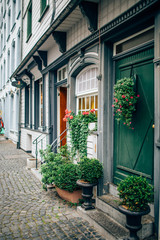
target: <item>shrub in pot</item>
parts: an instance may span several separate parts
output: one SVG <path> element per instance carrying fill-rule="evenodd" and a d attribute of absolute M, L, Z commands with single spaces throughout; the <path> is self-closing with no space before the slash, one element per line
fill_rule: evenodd
<path fill-rule="evenodd" d="M 122 180 L 118 186 L 119 196 L 122 200 L 122 202 L 120 206 L 119 207 L 119 211 L 126 215 L 126 226 L 130 231 L 130 239 L 139 239 L 137 235 L 137 231 L 138 231 L 142 228 L 141 222 L 141 218 L 142 216 L 147 214 L 150 212 L 150 208 L 148 204 L 152 202 L 153 200 L 153 187 L 147 182 L 146 178 L 144 178 L 140 176 L 129 176 L 124 180 Z"/>
<path fill-rule="evenodd" d="M 60 197 L 66 200 L 74 203 L 78 203 L 80 198 L 81 200 L 82 198 L 82 192 L 77 185 L 76 182 L 78 179 L 78 165 L 73 163 L 65 163 L 61 165 L 60 164 L 57 170 L 55 175 L 54 182 L 56 186 L 56 189 Z"/>
<path fill-rule="evenodd" d="M 61 148 L 59 152 L 57 153 L 53 153 L 51 150 L 51 146 L 48 146 L 43 152 L 41 149 L 41 154 L 44 160 L 44 162 L 41 167 L 42 181 L 43 184 L 46 185 L 52 184 L 54 181 L 55 176 L 59 166 L 67 162 L 71 162 L 69 155 L 69 151 L 67 150 L 67 146 Z"/>
<path fill-rule="evenodd" d="M 82 195 L 85 201 L 84 202 L 82 205 L 82 206 L 85 210 L 94 209 L 94 206 L 92 206 L 93 187 L 94 186 L 98 184 L 98 179 L 102 177 L 103 173 L 103 169 L 102 165 L 99 161 L 99 160 L 94 158 L 90 159 L 86 157 L 82 159 L 81 159 L 79 163 L 78 162 L 79 168 L 79 180 L 77 181 L 77 185 L 81 187 L 82 187 Z"/>

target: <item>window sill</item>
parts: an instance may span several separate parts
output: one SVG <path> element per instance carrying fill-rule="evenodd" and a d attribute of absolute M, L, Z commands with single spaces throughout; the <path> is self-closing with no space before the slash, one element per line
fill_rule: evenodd
<path fill-rule="evenodd" d="M 26 43 L 28 42 L 32 35 L 32 33 L 30 33 L 27 38 Z"/>
<path fill-rule="evenodd" d="M 42 13 L 41 12 L 40 20 L 39 18 L 38 22 L 41 22 L 42 19 L 45 14 L 49 8 L 49 5 L 46 5 L 46 6 Z"/>

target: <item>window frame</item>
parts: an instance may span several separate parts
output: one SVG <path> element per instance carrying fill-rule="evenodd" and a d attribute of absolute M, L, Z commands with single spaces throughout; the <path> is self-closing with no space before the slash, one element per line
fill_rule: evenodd
<path fill-rule="evenodd" d="M 40 0 L 40 16 L 39 23 L 43 17 L 48 9 L 49 7 L 49 5 L 48 0 L 45 0 L 45 3 L 44 7 L 41 6 L 44 4 L 43 2 L 44 0 Z"/>
<path fill-rule="evenodd" d="M 27 8 L 27 39 L 26 41 L 27 43 L 30 38 L 32 34 L 32 1 L 30 1 Z"/>

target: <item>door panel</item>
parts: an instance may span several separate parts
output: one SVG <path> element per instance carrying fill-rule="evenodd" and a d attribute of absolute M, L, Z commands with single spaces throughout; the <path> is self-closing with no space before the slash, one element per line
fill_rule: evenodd
<path fill-rule="evenodd" d="M 154 134 L 152 126 L 154 119 L 154 79 L 153 56 L 153 49 L 148 50 L 120 60 L 116 64 L 116 80 L 125 77 L 129 77 L 132 72 L 136 78 L 136 91 L 140 96 L 136 105 L 136 111 L 134 112 L 132 124 L 134 130 L 129 129 L 120 122 L 115 121 L 114 134 L 114 183 L 117 184 L 120 180 L 124 179 L 128 175 L 133 174 L 142 175 L 148 178 L 151 183 L 153 183 L 153 142 Z"/>
<path fill-rule="evenodd" d="M 63 119 L 65 115 L 65 111 L 67 107 L 67 88 L 63 87 L 60 87 L 60 135 L 66 128 L 66 122 L 63 121 Z M 66 144 L 66 140 L 65 135 L 66 137 L 66 131 L 60 138 L 61 142 L 61 146 L 64 146 Z"/>

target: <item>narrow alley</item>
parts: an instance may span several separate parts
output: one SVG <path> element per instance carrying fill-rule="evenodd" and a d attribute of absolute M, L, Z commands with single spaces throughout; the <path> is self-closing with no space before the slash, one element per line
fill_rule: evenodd
<path fill-rule="evenodd" d="M 33 175 L 31 171 L 26 169 L 27 152 L 17 149 L 15 144 L 1 136 L 0 137 L 0 240 L 18 239 L 16 240 L 25 239 L 47 240 L 48 239 L 57 240 L 82 239 L 80 240 L 91 239 L 95 239 L 104 240 L 93 227 L 90 226 L 88 222 L 84 221 L 78 214 L 75 207 L 70 206 L 66 204 L 56 195 L 56 191 L 47 191 L 43 190 L 40 181 Z"/>

